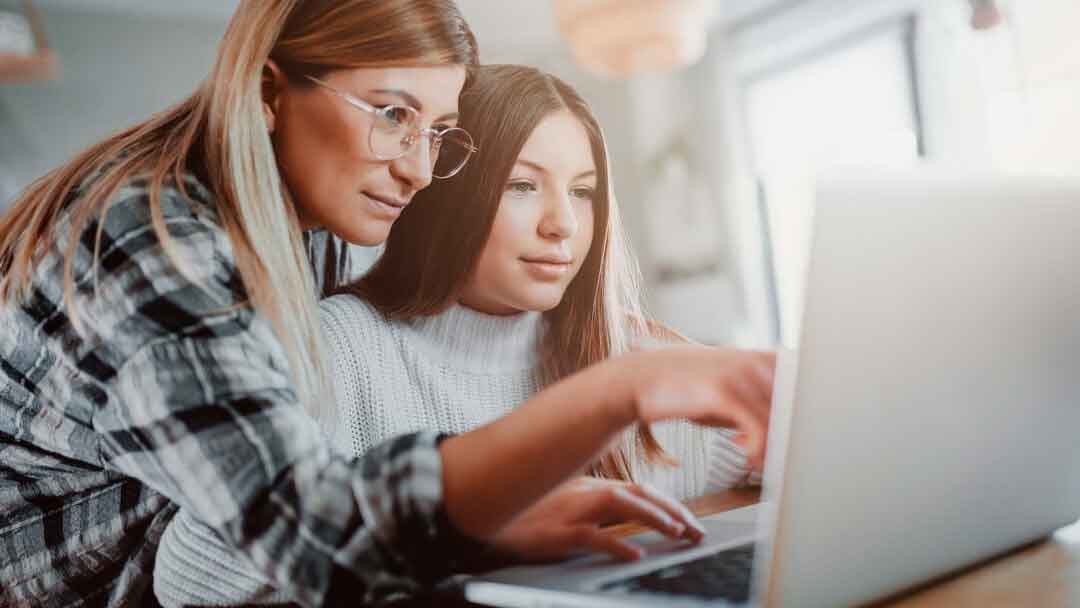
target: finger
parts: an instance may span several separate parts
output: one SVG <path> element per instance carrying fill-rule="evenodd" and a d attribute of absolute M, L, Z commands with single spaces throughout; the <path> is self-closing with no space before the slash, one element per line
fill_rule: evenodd
<path fill-rule="evenodd" d="M 775 361 L 775 357 L 766 356 L 753 361 L 751 367 L 753 376 L 756 381 L 762 388 L 766 401 L 771 402 L 775 381 L 776 372 Z"/>
<path fill-rule="evenodd" d="M 643 548 L 628 541 L 594 528 L 588 528 L 578 534 L 578 541 L 584 541 L 580 545 L 591 549 L 597 552 L 609 554 L 615 558 L 624 561 L 635 561 L 643 557 L 646 552 Z"/>
<path fill-rule="evenodd" d="M 745 445 L 748 465 L 756 470 L 761 468 L 764 461 L 767 427 L 767 421 L 763 420 L 753 412 L 753 408 L 748 406 L 739 399 L 738 395 L 732 394 L 729 400 L 729 405 L 724 413 L 735 421 L 735 428 L 745 436 Z"/>
<path fill-rule="evenodd" d="M 767 400 L 771 403 L 773 390 L 775 385 L 776 371 L 776 353 L 761 353 L 753 363 L 753 369 L 758 381 L 764 388 Z"/>
<path fill-rule="evenodd" d="M 717 426 L 740 430 L 749 434 L 756 429 L 763 429 L 767 427 L 769 415 L 769 410 L 763 407 L 760 399 L 749 394 L 747 387 L 741 382 L 741 376 L 728 376 L 720 381 L 716 395 L 707 408 L 708 414 L 702 422 L 712 426 Z"/>
<path fill-rule="evenodd" d="M 766 388 L 759 381 L 758 373 L 753 366 L 748 365 L 728 379 L 728 383 L 736 397 L 760 419 L 767 419 L 769 414 L 771 387 Z"/>
<path fill-rule="evenodd" d="M 592 521 L 609 520 L 613 518 L 621 522 L 635 521 L 647 527 L 652 528 L 672 538 L 680 538 L 685 534 L 687 526 L 670 515 L 662 508 L 632 493 L 622 484 L 617 484 L 605 491 L 596 494 L 588 517 Z"/>
<path fill-rule="evenodd" d="M 775 370 L 778 357 L 776 351 L 756 351 L 754 354 L 757 360 L 763 365 L 771 369 Z"/>
<path fill-rule="evenodd" d="M 743 433 L 736 433 L 731 439 L 733 443 L 734 443 L 742 449 L 744 456 L 749 452 L 748 448 L 749 440 Z M 759 475 L 763 473 L 763 461 L 759 467 L 751 464 L 747 458 L 746 466 L 751 472 Z"/>
<path fill-rule="evenodd" d="M 705 535 L 705 528 L 687 507 L 654 487 L 647 484 L 628 484 L 628 489 L 642 498 L 651 502 L 663 510 L 671 517 L 686 527 L 683 537 L 694 542 L 699 542 Z"/>
<path fill-rule="evenodd" d="M 768 373 L 762 370 L 758 361 L 748 360 L 745 366 L 740 367 L 738 372 L 730 376 L 727 384 L 736 399 L 742 402 L 759 420 L 763 426 L 767 427 L 771 409 L 772 383 L 763 381 Z"/>
<path fill-rule="evenodd" d="M 747 357 L 743 365 L 733 379 L 741 395 L 752 403 L 766 419 L 771 406 L 775 369 L 771 364 L 769 358 L 755 352 L 754 356 Z"/>
<path fill-rule="evenodd" d="M 640 547 L 607 533 L 592 525 L 579 525 L 549 532 L 541 544 L 534 543 L 529 547 L 528 558 L 540 560 L 554 560 L 566 558 L 578 551 L 586 549 L 610 555 L 622 561 L 633 561 L 641 558 L 645 551 Z"/>

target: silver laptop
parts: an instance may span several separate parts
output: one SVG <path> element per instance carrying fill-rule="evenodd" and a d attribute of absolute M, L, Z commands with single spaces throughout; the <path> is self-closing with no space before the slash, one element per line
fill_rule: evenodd
<path fill-rule="evenodd" d="M 566 606 L 602 607 L 758 604 L 773 606 L 842 606 L 885 598 L 1043 537 L 1080 516 L 1080 181 L 977 176 L 962 178 L 920 173 L 827 182 L 818 189 L 814 234 L 798 355 L 780 354 L 762 504 L 706 518 L 706 542 L 688 547 L 649 533 L 634 537 L 651 551 L 642 561 L 622 565 L 595 554 L 553 565 L 508 568 L 468 582 L 465 596 L 473 602 L 506 607 Z"/>

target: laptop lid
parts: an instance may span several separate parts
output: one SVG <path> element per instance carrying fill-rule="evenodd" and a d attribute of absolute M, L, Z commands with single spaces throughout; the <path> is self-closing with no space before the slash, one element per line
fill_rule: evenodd
<path fill-rule="evenodd" d="M 830 606 L 856 604 L 877 599 L 1038 538 L 1080 517 L 1080 375 L 1075 372 L 1080 353 L 1080 238 L 1080 182 L 1067 180 L 929 175 L 923 173 L 826 182 L 819 190 L 790 424 L 768 579 L 760 588 L 768 605 Z"/>

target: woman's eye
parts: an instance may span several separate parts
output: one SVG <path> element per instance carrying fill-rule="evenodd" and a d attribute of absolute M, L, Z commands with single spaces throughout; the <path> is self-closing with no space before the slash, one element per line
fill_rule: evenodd
<path fill-rule="evenodd" d="M 570 192 L 573 197 L 586 200 L 594 200 L 595 196 L 595 189 L 588 187 L 579 187 L 577 188 L 573 188 Z"/>
<path fill-rule="evenodd" d="M 530 182 L 524 181 L 508 182 L 506 190 L 514 194 L 526 194 L 535 191 L 535 186 Z"/>
<path fill-rule="evenodd" d="M 397 128 L 408 126 L 411 122 L 412 116 L 408 109 L 402 106 L 391 105 L 385 106 L 378 106 L 377 109 L 380 115 L 387 125 Z"/>

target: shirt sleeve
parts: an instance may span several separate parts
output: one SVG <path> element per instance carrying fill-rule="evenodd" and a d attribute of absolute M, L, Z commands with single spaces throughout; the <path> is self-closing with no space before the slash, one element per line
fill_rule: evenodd
<path fill-rule="evenodd" d="M 179 505 L 247 558 L 269 582 L 307 604 L 375 602 L 381 597 L 426 585 L 454 570 L 461 552 L 472 545 L 451 524 L 442 503 L 442 465 L 435 433 L 421 433 L 393 439 L 352 460 L 333 453 L 298 402 L 282 346 L 267 320 L 248 306 L 226 236 L 209 214 L 195 212 L 176 191 L 164 192 L 163 209 L 173 257 L 168 257 L 151 226 L 146 195 L 131 196 L 112 206 L 101 231 L 98 271 L 77 267 L 78 301 L 88 347 L 78 367 L 97 380 L 101 398 L 92 423 L 100 439 L 100 456 L 104 467 L 138 480 Z M 96 222 L 83 234 L 82 242 L 91 244 Z M 178 271 L 172 260 L 181 259 L 189 269 L 187 275 Z"/>

